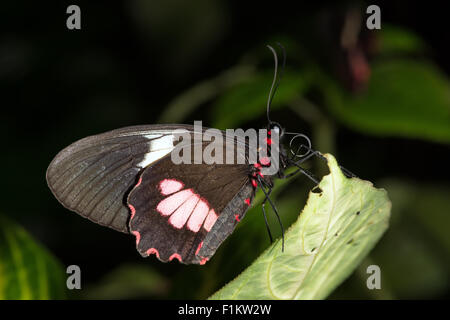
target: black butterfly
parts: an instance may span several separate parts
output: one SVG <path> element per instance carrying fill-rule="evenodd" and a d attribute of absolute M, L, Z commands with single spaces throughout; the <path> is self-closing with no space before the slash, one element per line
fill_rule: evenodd
<path fill-rule="evenodd" d="M 263 176 L 260 172 L 261 168 L 268 165 L 267 160 L 258 159 L 258 163 L 230 164 L 173 164 L 170 154 L 175 147 L 174 132 L 182 128 L 194 136 L 193 126 L 181 125 L 143 125 L 123 128 L 81 139 L 61 151 L 53 160 L 47 170 L 47 182 L 53 194 L 65 207 L 97 223 L 119 231 L 136 235 L 137 250 L 144 257 L 155 254 L 159 260 L 165 262 L 176 259 L 185 264 L 204 264 L 215 252 L 220 245 L 232 232 L 239 221 L 243 218 L 253 199 L 258 186 L 266 195 L 263 205 L 263 213 L 266 218 L 264 206 L 267 200 L 275 208 L 269 197 L 273 184 L 273 177 L 284 178 L 301 171 L 316 182 L 315 178 L 298 164 L 318 153 L 312 150 L 308 139 L 307 153 L 300 161 L 294 161 L 299 149 L 289 157 L 281 146 L 279 152 L 279 170 L 275 175 Z M 275 56 L 275 74 L 267 104 L 268 132 L 278 132 L 281 140 L 286 134 L 279 124 L 269 119 L 270 104 L 279 81 L 277 69 L 277 56 L 273 48 L 269 46 Z M 289 166 L 296 166 L 298 170 L 286 177 L 283 172 Z M 234 144 L 246 144 L 245 140 L 233 139 Z M 207 145 L 193 138 L 191 144 Z M 294 139 L 304 135 L 294 134 Z"/>

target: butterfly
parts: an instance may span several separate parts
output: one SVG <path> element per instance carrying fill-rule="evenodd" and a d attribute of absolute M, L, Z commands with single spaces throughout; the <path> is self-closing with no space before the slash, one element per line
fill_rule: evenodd
<path fill-rule="evenodd" d="M 58 201 L 65 207 L 98 224 L 135 236 L 137 251 L 144 257 L 154 255 L 164 263 L 176 259 L 185 264 L 205 264 L 214 254 L 223 241 L 232 233 L 236 226 L 244 217 L 254 198 L 257 188 L 261 188 L 265 195 L 262 207 L 267 227 L 265 207 L 267 201 L 273 207 L 282 226 L 277 212 L 269 196 L 274 184 L 274 178 L 286 178 L 301 171 L 317 183 L 319 182 L 292 157 L 288 157 L 283 145 L 277 145 L 278 170 L 270 175 L 262 175 L 262 169 L 269 166 L 273 157 L 258 158 L 253 164 L 248 161 L 248 148 L 244 148 L 244 163 L 188 163 L 174 164 L 171 156 L 177 146 L 175 133 L 181 130 L 192 137 L 190 144 L 194 148 L 200 146 L 203 151 L 208 145 L 207 130 L 203 130 L 203 139 L 195 139 L 195 126 L 162 124 L 127 127 L 84 138 L 70 145 L 57 154 L 47 169 L 46 177 L 49 188 Z M 281 140 L 285 135 L 293 134 L 294 138 L 305 137 L 309 145 L 303 145 L 309 152 L 302 157 L 303 161 L 319 153 L 312 151 L 309 139 L 302 134 L 286 133 L 280 125 L 269 118 L 270 104 L 279 81 L 277 55 L 274 49 L 268 46 L 272 50 L 275 60 L 275 73 L 267 105 L 267 150 L 271 156 L 275 153 L 271 135 L 277 135 Z M 242 145 L 249 147 L 247 140 L 233 137 L 229 142 L 235 146 Z M 284 175 L 284 171 L 292 165 L 298 169 L 289 175 Z M 290 149 L 293 156 L 300 155 Z M 268 228 L 271 241 L 272 237 Z"/>

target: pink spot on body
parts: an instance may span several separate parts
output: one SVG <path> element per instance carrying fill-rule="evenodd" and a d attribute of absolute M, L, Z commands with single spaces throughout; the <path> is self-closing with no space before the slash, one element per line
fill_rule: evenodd
<path fill-rule="evenodd" d="M 147 250 L 147 253 L 148 255 L 155 254 L 157 258 L 159 258 L 159 254 L 158 250 L 154 248 L 151 248 Z"/>
<path fill-rule="evenodd" d="M 266 139 L 267 145 L 271 145 L 272 143 L 272 139 L 268 138 Z"/>
<path fill-rule="evenodd" d="M 156 209 L 164 216 L 167 216 L 171 214 L 185 202 L 192 196 L 194 195 L 193 191 L 191 189 L 187 189 L 182 191 L 181 191 L 174 194 L 168 197 L 163 200 L 158 204 Z"/>
<path fill-rule="evenodd" d="M 250 205 L 250 200 L 249 198 L 245 199 L 244 203 L 245 202 L 249 207 Z"/>
<path fill-rule="evenodd" d="M 201 200 L 197 203 L 197 204 L 192 215 L 191 215 L 187 224 L 188 229 L 189 229 L 194 232 L 198 232 L 200 229 L 209 211 L 209 207 L 207 203 L 205 201 Z"/>
<path fill-rule="evenodd" d="M 137 231 L 132 231 L 132 234 L 134 234 L 136 238 L 136 245 L 138 245 L 140 241 L 141 237 L 140 233 Z"/>
<path fill-rule="evenodd" d="M 261 157 L 261 158 L 259 162 L 264 166 L 270 165 L 270 158 L 268 157 Z"/>
<path fill-rule="evenodd" d="M 181 182 L 174 179 L 165 179 L 160 182 L 159 187 L 162 195 L 168 195 L 176 192 L 180 190 L 184 187 L 184 184 Z"/>
<path fill-rule="evenodd" d="M 255 168 L 260 169 L 261 168 L 261 164 L 259 163 L 255 163 L 254 166 Z"/>
<path fill-rule="evenodd" d="M 253 187 L 256 188 L 257 187 L 257 183 L 255 179 L 252 179 L 251 182 Z"/>
<path fill-rule="evenodd" d="M 235 220 L 238 222 L 240 222 L 240 219 L 238 214 L 235 214 Z"/>
<path fill-rule="evenodd" d="M 200 262 L 200 263 L 198 264 L 203 265 L 210 259 L 206 258 L 203 258 Z"/>
<path fill-rule="evenodd" d="M 199 201 L 199 196 L 195 194 L 193 194 L 180 206 L 179 206 L 169 219 L 169 223 L 173 226 L 178 229 L 182 228 L 184 226 L 194 210 L 194 209 Z"/>
<path fill-rule="evenodd" d="M 178 258 L 179 262 L 182 262 L 182 258 L 181 257 L 178 253 L 175 253 L 171 255 L 169 259 L 169 261 L 171 261 L 176 258 L 177 260 Z"/>
<path fill-rule="evenodd" d="M 209 232 L 215 223 L 218 217 L 214 210 L 215 209 L 211 209 L 208 214 L 205 220 L 203 227 L 205 230 Z"/>

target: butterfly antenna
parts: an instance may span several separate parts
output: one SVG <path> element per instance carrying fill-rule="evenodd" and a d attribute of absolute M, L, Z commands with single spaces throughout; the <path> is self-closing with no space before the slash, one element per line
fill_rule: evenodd
<path fill-rule="evenodd" d="M 267 119 L 270 125 L 271 122 L 270 117 L 270 108 L 274 93 L 275 94 L 278 71 L 278 58 L 277 54 L 275 50 L 272 46 L 268 45 L 267 44 L 267 48 L 269 48 L 272 52 L 274 59 L 274 75 L 267 102 L 267 109 L 266 107 L 267 115 Z"/>
<path fill-rule="evenodd" d="M 276 86 L 275 89 L 279 87 L 278 86 L 281 81 L 282 77 L 283 77 L 286 64 L 286 51 L 284 47 L 278 42 L 277 43 L 278 47 L 281 49 L 283 56 L 283 61 L 282 66 L 279 77 L 278 76 L 278 81 Z"/>
<path fill-rule="evenodd" d="M 272 52 L 273 53 L 275 66 L 274 71 L 274 75 L 267 103 L 267 117 L 269 124 L 273 122 L 270 119 L 270 110 L 271 104 L 281 80 L 283 75 L 286 63 L 286 51 L 284 47 L 279 43 L 277 42 L 278 47 L 281 49 L 283 56 L 283 61 L 281 71 L 279 75 L 278 72 L 278 56 L 275 50 L 272 46 L 268 45 L 267 46 Z"/>

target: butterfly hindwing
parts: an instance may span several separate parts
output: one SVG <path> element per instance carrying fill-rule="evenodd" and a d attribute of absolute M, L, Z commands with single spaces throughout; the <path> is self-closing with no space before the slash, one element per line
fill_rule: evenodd
<path fill-rule="evenodd" d="M 186 264 L 192 263 L 203 264 L 213 255 L 218 247 L 233 230 L 238 222 L 244 215 L 254 195 L 254 189 L 249 180 L 249 165 L 205 164 L 185 164 L 173 165 L 169 155 L 144 170 L 137 185 L 129 194 L 128 201 L 132 214 L 130 221 L 130 231 L 136 236 L 137 248 L 141 255 L 146 256 L 154 254 L 162 261 L 166 262 L 175 258 Z"/>

